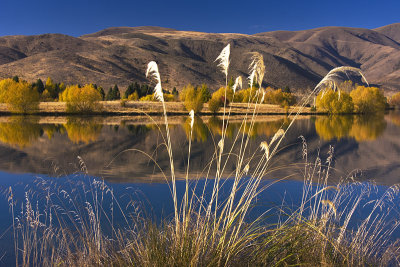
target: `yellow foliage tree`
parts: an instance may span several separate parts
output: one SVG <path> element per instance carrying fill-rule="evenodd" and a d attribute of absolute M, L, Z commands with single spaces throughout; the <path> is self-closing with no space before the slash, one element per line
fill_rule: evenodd
<path fill-rule="evenodd" d="M 318 95 L 316 101 L 316 106 L 318 111 L 324 111 L 332 114 L 347 113 L 353 113 L 354 105 L 352 99 L 348 93 L 341 91 L 339 97 L 339 92 L 329 89 L 324 91 L 321 91 Z"/>
<path fill-rule="evenodd" d="M 102 100 L 102 97 L 99 91 L 95 89 L 93 85 L 89 84 L 82 87 L 80 87 L 77 85 L 68 86 L 60 95 L 60 101 L 66 102 L 67 106 L 67 112 L 80 113 L 89 113 L 100 110 L 101 106 L 98 101 Z"/>
<path fill-rule="evenodd" d="M 390 98 L 390 105 L 395 106 L 393 107 L 399 108 L 400 106 L 400 92 L 399 92 L 395 94 Z"/>
<path fill-rule="evenodd" d="M 11 111 L 18 113 L 31 113 L 37 110 L 39 105 L 39 93 L 33 88 L 32 88 L 28 82 L 20 80 L 17 82 L 12 79 L 7 79 L 0 81 L 0 102 L 9 104 Z"/>
<path fill-rule="evenodd" d="M 287 92 L 283 92 L 282 89 L 277 89 L 275 90 L 271 88 L 267 88 L 266 90 L 267 90 L 264 97 L 264 103 L 280 105 L 282 107 L 287 107 L 295 104 L 296 102 L 296 98 L 292 94 Z"/>
<path fill-rule="evenodd" d="M 359 113 L 369 113 L 384 112 L 387 102 L 387 101 L 380 89 L 376 87 L 357 86 L 357 88 L 349 93 L 353 100 L 354 106 L 355 111 Z"/>

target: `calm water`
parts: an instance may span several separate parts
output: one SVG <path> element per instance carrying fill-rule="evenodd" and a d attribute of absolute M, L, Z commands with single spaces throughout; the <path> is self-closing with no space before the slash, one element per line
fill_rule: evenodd
<path fill-rule="evenodd" d="M 85 179 L 77 173 L 83 170 L 91 177 L 102 177 L 120 199 L 122 206 L 127 206 L 131 199 L 140 200 L 153 216 L 159 218 L 170 215 L 172 211 L 172 203 L 169 189 L 160 167 L 168 177 L 169 159 L 163 144 L 164 125 L 155 124 L 163 119 L 155 117 L 153 121 L 145 118 L 129 117 L 16 117 L 0 117 L 0 187 L 5 196 L 0 203 L 0 211 L 3 216 L 0 222 L 0 256 L 5 255 L 0 262 L 8 262 L 12 257 L 13 246 L 12 233 L 9 228 L 11 222 L 6 192 L 11 185 L 17 200 L 23 201 L 25 192 L 39 192 L 43 181 L 51 185 L 54 191 L 60 187 L 74 188 Z M 380 190 L 400 182 L 400 114 L 392 113 L 386 115 L 371 117 L 349 116 L 323 117 L 300 117 L 289 130 L 279 152 L 273 160 L 272 167 L 278 169 L 265 177 L 265 182 L 291 176 L 271 187 L 259 200 L 260 205 L 255 209 L 254 217 L 268 207 L 280 205 L 284 199 L 288 205 L 295 205 L 300 201 L 304 162 L 302 151 L 302 142 L 299 136 L 303 136 L 307 143 L 308 161 L 313 163 L 318 155 L 324 163 L 328 157 L 329 147 L 334 146 L 334 160 L 329 183 L 334 184 L 343 178 L 352 175 L 362 182 L 376 181 Z M 196 118 L 194 125 L 190 165 L 190 178 L 194 180 L 206 176 L 207 164 L 213 156 L 216 144 L 220 138 L 222 122 L 217 117 Z M 177 178 L 181 179 L 185 176 L 188 152 L 190 121 L 183 117 L 170 117 L 170 131 Z M 257 149 L 262 141 L 269 140 L 280 127 L 286 128 L 292 120 L 284 116 L 258 117 L 253 131 L 243 133 L 251 136 L 249 144 L 249 156 Z M 237 134 L 244 132 L 240 127 L 242 118 L 234 118 L 227 130 L 227 139 L 224 146 L 230 149 Z M 228 178 L 235 167 L 236 161 L 232 159 L 227 162 L 224 176 Z M 183 183 L 179 182 L 178 189 L 183 189 Z M 239 150 L 235 146 L 232 153 Z"/>

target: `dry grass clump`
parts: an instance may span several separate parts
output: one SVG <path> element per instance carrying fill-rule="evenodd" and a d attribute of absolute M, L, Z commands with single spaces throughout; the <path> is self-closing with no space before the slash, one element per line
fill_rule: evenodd
<path fill-rule="evenodd" d="M 76 265 L 83 266 L 247 266 L 294 265 L 341 265 L 396 264 L 399 256 L 398 247 L 390 243 L 390 237 L 400 222 L 388 223 L 389 215 L 394 209 L 393 200 L 399 191 L 397 186 L 391 187 L 379 198 L 374 201 L 365 202 L 376 187 L 369 184 L 360 184 L 350 179 L 335 186 L 327 185 L 333 157 L 332 150 L 325 164 L 318 157 L 313 164 L 308 163 L 307 144 L 303 142 L 303 155 L 305 162 L 302 170 L 304 178 L 301 201 L 298 207 L 288 209 L 284 202 L 276 211 L 270 209 L 255 219 L 248 222 L 248 216 L 261 193 L 265 193 L 271 185 L 278 182 L 263 183 L 263 178 L 277 167 L 272 164 L 272 160 L 279 151 L 280 144 L 301 110 L 295 114 L 294 119 L 278 128 L 271 139 L 262 141 L 257 149 L 250 151 L 249 141 L 256 126 L 255 121 L 265 96 L 262 89 L 262 84 L 265 68 L 262 55 L 254 52 L 250 66 L 249 84 L 258 83 L 259 89 L 254 92 L 254 104 L 249 103 L 239 131 L 232 137 L 233 143 L 230 147 L 224 146 L 229 127 L 231 111 L 226 102 L 226 89 L 224 93 L 223 117 L 220 127 L 219 135 L 214 137 L 214 155 L 204 169 L 201 180 L 195 179 L 190 171 L 191 142 L 194 132 L 195 119 L 194 110 L 190 112 L 186 129 L 189 145 L 183 196 L 178 198 L 176 177 L 166 108 L 162 92 L 161 80 L 156 62 L 150 62 L 146 74 L 156 81 L 154 96 L 163 106 L 165 132 L 160 130 L 164 148 L 168 151 L 170 163 L 169 169 L 161 171 L 169 185 L 174 211 L 170 219 L 165 218 L 160 225 L 143 215 L 143 209 L 132 201 L 127 212 L 114 195 L 113 190 L 102 181 L 90 178 L 87 183 L 75 184 L 69 192 L 63 187 L 57 190 L 45 180 L 39 180 L 45 194 L 44 213 L 34 204 L 27 193 L 21 216 L 15 216 L 15 200 L 10 188 L 9 201 L 13 216 L 16 264 L 54 266 Z M 227 83 L 230 48 L 228 44 L 217 58 Z M 357 207 L 370 207 L 369 213 L 353 225 Z M 225 180 L 226 166 L 229 159 L 236 161 L 236 169 L 228 175 L 231 179 Z M 114 217 L 117 212 L 122 219 L 123 226 L 114 225 Z M 275 223 L 267 223 L 265 216 L 278 218 Z M 81 172 L 87 173 L 85 165 L 81 161 Z M 157 161 L 150 155 L 145 155 L 157 165 Z M 310 95 L 300 103 L 307 104 Z"/>

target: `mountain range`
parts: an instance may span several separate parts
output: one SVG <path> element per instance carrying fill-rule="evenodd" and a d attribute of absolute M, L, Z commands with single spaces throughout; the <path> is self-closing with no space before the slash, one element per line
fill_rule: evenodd
<path fill-rule="evenodd" d="M 30 81 L 51 77 L 55 82 L 76 83 L 94 83 L 106 87 L 118 84 L 123 91 L 131 82 L 149 83 L 145 76 L 146 64 L 153 59 L 158 63 L 164 90 L 175 87 L 179 90 L 188 83 L 197 84 L 207 83 L 213 90 L 225 84 L 224 74 L 220 71 L 215 60 L 226 44 L 231 44 L 231 52 L 229 76 L 248 76 L 248 67 L 251 60 L 251 52 L 257 51 L 263 55 L 266 69 L 263 85 L 277 88 L 289 86 L 292 90 L 300 93 L 310 91 L 332 68 L 344 65 L 361 68 L 369 83 L 381 86 L 387 94 L 400 90 L 400 22 L 375 29 L 339 27 L 327 27 L 298 31 L 277 31 L 260 33 L 252 35 L 229 33 L 209 33 L 186 31 L 157 27 L 122 27 L 108 28 L 98 32 L 77 37 L 60 34 L 48 34 L 28 36 L 0 36 L 0 79 L 16 75 Z"/>

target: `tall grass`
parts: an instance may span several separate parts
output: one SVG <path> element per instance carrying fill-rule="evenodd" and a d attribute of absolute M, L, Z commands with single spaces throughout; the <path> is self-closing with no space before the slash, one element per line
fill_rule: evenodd
<path fill-rule="evenodd" d="M 259 88 L 255 93 L 256 103 L 251 110 L 250 105 L 238 132 L 234 137 L 230 147 L 225 147 L 226 132 L 229 124 L 230 108 L 227 113 L 225 102 L 221 137 L 214 141 L 214 155 L 204 169 L 201 180 L 195 179 L 190 170 L 191 138 L 193 132 L 194 112 L 190 112 L 190 132 L 183 198 L 178 198 L 176 177 L 167 114 L 162 93 L 161 79 L 156 62 L 149 62 L 146 74 L 156 80 L 155 96 L 162 104 L 164 109 L 165 131 L 160 130 L 170 161 L 169 170 L 161 170 L 170 188 L 174 210 L 173 218 L 164 220 L 159 225 L 145 216 L 141 208 L 132 201 L 129 212 L 125 210 L 114 195 L 113 189 L 100 180 L 87 177 L 88 181 L 70 189 L 61 188 L 57 191 L 54 185 L 45 180 L 38 180 L 45 193 L 44 211 L 40 211 L 38 203 L 35 207 L 28 192 L 20 216 L 15 216 L 16 205 L 11 188 L 9 192 L 9 202 L 13 218 L 16 264 L 26 266 L 34 265 L 54 266 L 77 265 L 81 266 L 104 265 L 124 266 L 128 265 L 149 266 L 234 266 L 257 265 L 338 265 L 396 264 L 399 256 L 399 247 L 390 241 L 390 237 L 397 228 L 400 221 L 388 222 L 388 214 L 394 210 L 393 200 L 400 189 L 393 185 L 379 198 L 374 201 L 366 202 L 376 187 L 371 184 L 358 183 L 350 177 L 333 186 L 328 184 L 333 155 L 332 149 L 326 163 L 317 158 L 312 164 L 308 158 L 307 145 L 304 139 L 302 152 L 304 159 L 302 199 L 298 207 L 289 209 L 284 202 L 275 209 L 266 210 L 261 216 L 249 221 L 248 216 L 260 194 L 267 194 L 269 187 L 280 180 L 263 184 L 263 178 L 277 168 L 272 161 L 278 152 L 282 141 L 293 122 L 285 130 L 281 128 L 268 140 L 263 141 L 256 150 L 251 151 L 249 144 L 250 136 L 245 132 L 252 132 L 257 114 L 258 105 L 263 101 L 262 86 L 265 69 L 262 54 L 253 53 L 249 77 L 250 84 L 258 83 Z M 217 59 L 227 82 L 230 48 L 228 44 Z M 355 226 L 351 226 L 358 207 L 370 207 L 370 212 Z M 226 165 L 232 157 L 236 162 L 236 170 L 227 174 Z M 116 212 L 124 219 L 124 227 L 113 224 Z M 266 223 L 265 216 L 276 216 L 280 218 L 274 223 Z M 242 78 L 237 78 L 234 93 L 240 86 Z M 82 160 L 80 173 L 88 173 Z M 147 156 L 158 166 L 157 161 L 149 155 Z M 221 193 L 229 186 L 228 194 Z"/>

